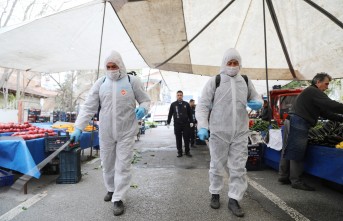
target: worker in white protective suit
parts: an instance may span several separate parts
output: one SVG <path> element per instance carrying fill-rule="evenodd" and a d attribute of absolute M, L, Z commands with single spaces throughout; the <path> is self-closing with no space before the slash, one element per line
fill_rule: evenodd
<path fill-rule="evenodd" d="M 143 86 L 138 77 L 127 74 L 125 66 L 119 53 L 113 51 L 105 61 L 105 65 L 106 75 L 95 82 L 79 114 L 75 123 L 75 130 L 71 135 L 71 139 L 78 141 L 81 135 L 81 131 L 98 110 L 99 104 L 101 107 L 99 117 L 100 158 L 102 162 L 104 183 L 108 192 L 103 200 L 108 201 L 112 201 L 114 205 L 113 215 L 121 215 L 124 211 L 124 206 L 123 201 L 130 186 L 131 174 L 131 163 L 133 156 L 133 147 L 136 135 L 138 131 L 138 120 L 142 119 L 149 110 L 150 103 L 150 99 L 148 95 L 144 90 Z M 140 104 L 136 109 L 136 101 Z"/>
<path fill-rule="evenodd" d="M 228 49 L 224 55 L 220 70 L 219 85 L 217 76 L 212 77 L 205 86 L 195 112 L 199 130 L 198 137 L 202 140 L 206 140 L 209 136 L 209 146 L 211 158 L 209 174 L 210 184 L 209 191 L 212 195 L 210 206 L 215 209 L 220 208 L 220 199 L 219 194 L 224 184 L 224 170 L 229 174 L 229 200 L 228 207 L 234 215 L 240 217 L 244 216 L 244 213 L 239 205 L 238 201 L 242 199 L 247 187 L 246 168 L 245 168 L 248 156 L 248 114 L 246 109 L 246 105 L 255 110 L 259 110 L 262 106 L 262 101 L 261 96 L 257 93 L 251 80 L 243 77 L 240 73 L 242 66 L 241 58 L 238 52 L 234 49 Z M 210 138 L 208 132 L 210 129 Z"/>

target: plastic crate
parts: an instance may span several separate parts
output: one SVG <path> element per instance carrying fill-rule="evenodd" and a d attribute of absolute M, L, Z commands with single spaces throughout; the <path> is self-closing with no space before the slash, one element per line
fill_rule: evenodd
<path fill-rule="evenodd" d="M 8 172 L 0 169 L 0 187 L 9 186 L 11 186 L 14 182 L 14 177 L 11 172 Z"/>
<path fill-rule="evenodd" d="M 60 162 L 59 167 L 60 174 L 56 181 L 57 184 L 71 184 L 78 183 L 80 180 L 82 176 L 81 171 L 81 148 L 76 148 L 69 151 L 63 151 L 59 154 L 59 158 Z"/>
<path fill-rule="evenodd" d="M 59 174 L 59 158 L 58 156 L 56 157 L 45 166 L 41 169 L 42 174 L 47 175 L 55 175 Z"/>
<path fill-rule="evenodd" d="M 264 154 L 264 163 L 265 165 L 274 169 L 278 171 L 279 169 L 279 164 L 281 156 L 281 151 L 278 151 L 273 149 L 266 146 L 265 145 Z"/>
<path fill-rule="evenodd" d="M 246 169 L 249 171 L 253 171 L 262 170 L 262 161 L 263 151 L 262 144 L 256 144 L 254 145 L 248 145 L 248 157 L 246 165 Z"/>
<path fill-rule="evenodd" d="M 54 151 L 58 149 L 70 139 L 69 133 L 67 132 L 65 136 L 61 136 L 60 130 L 57 136 L 45 136 L 45 152 L 50 152 Z"/>

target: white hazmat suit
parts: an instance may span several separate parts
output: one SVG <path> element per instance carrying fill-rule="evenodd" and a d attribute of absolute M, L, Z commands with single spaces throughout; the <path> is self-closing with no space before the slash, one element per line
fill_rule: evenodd
<path fill-rule="evenodd" d="M 102 106 L 99 114 L 99 123 L 100 157 L 102 162 L 104 182 L 108 192 L 113 192 L 112 201 L 113 202 L 125 199 L 125 195 L 130 186 L 131 174 L 130 170 L 133 153 L 134 138 L 138 130 L 138 124 L 135 113 L 136 101 L 139 103 L 139 107 L 145 108 L 145 113 L 149 112 L 150 100 L 148 95 L 144 90 L 143 85 L 137 77 L 127 74 L 126 69 L 119 53 L 113 51 L 109 57 L 105 60 L 105 71 L 106 65 L 110 62 L 117 64 L 119 68 L 118 76 L 113 77 L 113 71 L 107 71 L 105 76 L 97 80 L 91 89 L 89 94 L 81 110 L 74 126 L 82 130 L 87 125 L 90 118 L 97 112 L 99 104 Z"/>
<path fill-rule="evenodd" d="M 204 128 L 210 131 L 209 146 L 211 158 L 209 174 L 210 182 L 209 192 L 212 194 L 219 194 L 224 184 L 224 170 L 229 174 L 229 197 L 239 201 L 243 198 L 244 193 L 247 189 L 246 168 L 245 169 L 248 155 L 248 114 L 246 109 L 247 101 L 252 100 L 263 102 L 261 98 L 256 91 L 251 80 L 248 78 L 248 85 L 241 75 L 226 66 L 227 62 L 235 58 L 239 63 L 239 71 L 241 68 L 241 58 L 238 52 L 234 49 L 229 49 L 224 55 L 220 71 L 221 78 L 219 87 L 216 89 L 216 76 L 212 77 L 205 86 L 196 108 L 195 112 L 198 123 L 198 128 Z"/>

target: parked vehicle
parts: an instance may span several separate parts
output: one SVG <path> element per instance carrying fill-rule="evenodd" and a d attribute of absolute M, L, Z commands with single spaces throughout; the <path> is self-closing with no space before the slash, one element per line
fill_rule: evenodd
<path fill-rule="evenodd" d="M 154 122 L 161 123 L 159 124 L 165 125 L 167 122 L 169 112 L 170 104 L 157 104 L 151 108 L 151 120 Z"/>
<path fill-rule="evenodd" d="M 272 111 L 272 118 L 276 121 L 279 126 L 284 124 L 283 123 L 286 118 L 287 118 L 288 114 L 291 109 L 292 105 L 297 97 L 303 90 L 302 88 L 298 89 L 274 89 L 270 91 L 270 103 Z"/>

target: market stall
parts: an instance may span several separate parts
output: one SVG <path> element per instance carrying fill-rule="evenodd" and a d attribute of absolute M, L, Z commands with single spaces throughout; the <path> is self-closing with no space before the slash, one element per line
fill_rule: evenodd
<path fill-rule="evenodd" d="M 343 128 L 343 124 L 338 122 L 326 121 L 319 121 L 316 126 L 310 129 L 308 138 L 309 144 L 306 155 L 304 165 L 304 172 L 317 177 L 342 185 L 343 185 Z M 275 124 L 269 125 L 269 122 L 260 120 L 250 120 L 249 127 L 251 131 L 258 131 L 264 138 L 265 143 L 262 144 L 263 160 L 264 164 L 276 170 L 279 170 L 279 163 L 281 158 L 283 126 L 280 128 Z"/>
<path fill-rule="evenodd" d="M 26 143 L 27 147 L 31 154 L 36 164 L 40 163 L 43 160 L 47 157 L 49 153 L 45 152 L 45 143 L 44 138 L 40 138 L 38 139 L 30 140 L 26 141 Z M 89 132 L 83 132 L 81 136 L 80 145 L 81 149 L 86 149 L 90 147 L 96 147 L 100 144 L 99 143 L 98 131 L 94 131 L 93 134 L 93 139 L 91 138 L 93 133 Z M 63 132 L 62 135 L 64 135 Z"/>
<path fill-rule="evenodd" d="M 313 145 L 309 145 L 306 155 L 305 164 L 305 172 L 314 176 L 334 182 L 343 185 L 343 149 L 332 148 L 324 146 Z M 279 163 L 281 155 L 281 151 L 278 151 L 264 145 L 264 161 L 265 165 L 269 166 L 276 170 L 280 169 L 279 168 Z"/>
<path fill-rule="evenodd" d="M 318 177 L 338 184 L 343 185 L 343 149 L 333 146 L 313 144 L 310 144 L 307 149 L 307 151 L 304 166 L 304 171 L 309 174 Z M 265 165 L 269 166 L 276 170 L 279 170 L 279 164 L 281 156 L 281 150 L 272 146 L 267 146 L 267 144 L 264 144 L 264 155 L 263 153 Z M 281 134 L 281 128 L 280 131 Z"/>
<path fill-rule="evenodd" d="M 32 156 L 32 155 L 26 145 L 24 140 L 0 140 L 0 167 L 1 167 L 17 171 L 21 173 L 29 175 L 38 178 L 40 177 L 40 173 L 36 167 L 36 164 Z"/>
<path fill-rule="evenodd" d="M 36 167 L 36 165 L 43 161 L 50 153 L 46 151 L 45 144 L 46 146 L 44 137 L 38 138 L 32 138 L 25 140 L 20 140 L 6 139 L 5 137 L 11 136 L 16 132 L 4 132 L 0 134 L 3 139 L 0 142 L 0 167 L 1 167 L 13 170 L 39 178 L 40 174 Z M 80 148 L 85 149 L 91 147 L 99 147 L 99 142 L 98 131 L 91 132 L 83 132 L 81 137 L 80 144 Z M 43 125 L 36 124 L 36 126 L 40 126 L 51 129 L 51 125 L 47 124 L 41 124 Z M 65 136 L 64 131 L 59 135 Z"/>

